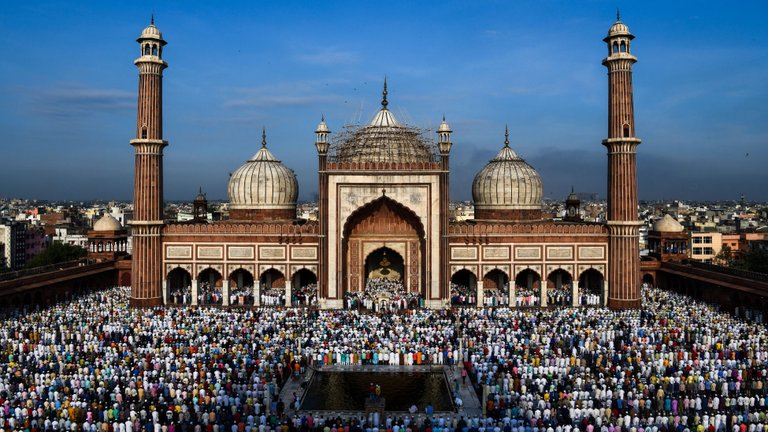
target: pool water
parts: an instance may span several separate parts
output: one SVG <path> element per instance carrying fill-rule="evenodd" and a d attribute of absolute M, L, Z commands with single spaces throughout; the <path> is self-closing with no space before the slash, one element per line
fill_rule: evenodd
<path fill-rule="evenodd" d="M 378 384 L 381 388 L 381 394 L 386 400 L 386 411 L 407 411 L 412 404 L 416 404 L 417 408 L 422 412 L 427 404 L 431 403 L 435 411 L 452 411 L 454 408 L 444 372 L 431 370 L 423 371 L 414 370 L 407 372 L 365 372 L 343 371 L 316 372 L 299 409 L 307 411 L 329 410 L 336 411 L 364 411 L 365 398 L 369 397 L 369 387 L 371 383 Z"/>

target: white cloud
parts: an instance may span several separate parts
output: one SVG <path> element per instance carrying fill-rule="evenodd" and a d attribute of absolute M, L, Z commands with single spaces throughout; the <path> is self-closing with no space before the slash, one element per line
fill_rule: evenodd
<path fill-rule="evenodd" d="M 338 96 L 328 95 L 275 95 L 254 93 L 255 94 L 237 99 L 229 100 L 223 106 L 231 108 L 254 107 L 307 106 L 320 103 L 325 103 L 334 102 L 339 100 Z"/>
<path fill-rule="evenodd" d="M 339 103 L 344 98 L 331 90 L 329 84 L 336 84 L 340 80 L 328 81 L 317 81 L 300 81 L 279 83 L 267 86 L 261 86 L 249 88 L 236 88 L 231 91 L 235 94 L 223 103 L 226 108 L 240 108 L 255 107 L 259 108 L 272 107 L 298 107 L 329 103 Z"/>
<path fill-rule="evenodd" d="M 136 93 L 113 89 L 106 89 L 90 88 L 79 85 L 61 85 L 61 86 L 38 89 L 25 88 L 20 90 L 26 93 L 29 106 L 33 111 L 41 114 L 62 117 L 81 115 L 85 113 L 99 113 L 132 110 L 136 105 Z"/>

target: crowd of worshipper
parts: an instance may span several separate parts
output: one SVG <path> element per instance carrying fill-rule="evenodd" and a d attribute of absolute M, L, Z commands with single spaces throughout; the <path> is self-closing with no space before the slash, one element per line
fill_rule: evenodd
<path fill-rule="evenodd" d="M 191 304 L 192 299 L 192 295 L 191 286 L 186 287 L 172 288 L 170 291 L 168 301 L 173 304 Z"/>
<path fill-rule="evenodd" d="M 127 288 L 113 288 L 34 311 L 5 310 L 0 325 L 0 430 L 84 430 L 88 431 L 221 430 L 336 429 L 364 430 L 397 425 L 399 430 L 486 431 L 608 432 L 635 431 L 764 431 L 768 420 L 768 329 L 762 324 L 733 316 L 692 298 L 655 288 L 643 288 L 643 309 L 618 311 L 601 308 L 460 308 L 453 310 L 415 310 L 402 314 L 297 308 L 127 308 Z M 465 384 L 477 391 L 487 415 L 463 418 L 461 413 L 383 419 L 376 426 L 366 417 L 314 419 L 307 413 L 293 414 L 277 397 L 284 383 L 293 375 L 329 364 L 458 365 L 468 372 Z"/>
<path fill-rule="evenodd" d="M 616 312 L 605 309 L 555 309 L 533 316 L 529 311 L 493 310 L 486 323 L 482 318 L 473 317 L 465 331 L 487 342 L 470 356 L 477 382 L 491 386 L 492 395 L 485 404 L 490 417 L 519 426 L 548 427 L 567 424 L 587 429 L 600 428 L 627 430 L 722 430 L 763 430 L 768 402 L 768 352 L 765 345 L 768 340 L 768 333 L 763 325 L 736 319 L 709 306 L 679 295 L 654 289 L 645 289 L 645 310 Z M 512 331 L 495 333 L 491 324 L 500 319 L 514 325 Z"/>
<path fill-rule="evenodd" d="M 579 301 L 581 306 L 601 306 L 601 296 L 597 290 L 592 290 L 579 287 Z"/>
<path fill-rule="evenodd" d="M 508 285 L 504 284 L 501 289 L 485 289 L 484 292 L 483 302 L 484 306 L 489 307 L 500 307 L 508 306 L 509 302 L 509 290 Z"/>
<path fill-rule="evenodd" d="M 515 299 L 516 307 L 537 307 L 541 305 L 540 292 L 540 288 L 530 288 L 526 287 L 516 286 L 515 291 Z"/>
<path fill-rule="evenodd" d="M 311 306 L 317 304 L 317 282 L 304 285 L 295 290 L 292 295 L 292 304 L 295 306 Z"/>
<path fill-rule="evenodd" d="M 573 306 L 573 292 L 570 284 L 561 284 L 560 287 L 547 288 L 547 306 Z M 464 285 L 451 282 L 451 292 L 450 290 L 451 306 L 476 306 L 475 291 Z M 516 307 L 536 307 L 541 306 L 541 290 L 537 288 L 531 288 L 516 286 L 514 299 Z M 505 307 L 509 305 L 509 286 L 505 283 L 501 289 L 484 289 L 483 307 Z M 597 291 L 579 288 L 578 304 L 582 306 L 600 306 L 601 297 Z"/>
<path fill-rule="evenodd" d="M 253 295 L 254 287 L 252 286 L 246 286 L 240 287 L 234 286 L 236 287 L 230 287 L 230 305 L 254 305 L 254 293 Z"/>
<path fill-rule="evenodd" d="M 755 322 L 760 324 L 765 323 L 765 316 L 762 310 L 756 310 L 749 308 L 745 308 L 743 311 L 743 316 L 746 320 Z"/>
<path fill-rule="evenodd" d="M 395 280 L 384 278 L 369 278 L 366 282 L 363 292 L 351 291 L 344 294 L 344 307 L 347 309 L 363 309 L 376 312 L 387 312 L 398 311 L 423 307 L 423 299 L 420 293 L 412 292 L 408 291 L 401 280 Z"/>
<path fill-rule="evenodd" d="M 262 307 L 263 306 L 285 306 L 285 288 L 266 288 L 261 290 L 260 297 Z"/>
<path fill-rule="evenodd" d="M 219 305 L 223 304 L 223 299 L 222 288 L 211 284 L 207 281 L 199 282 L 198 291 L 198 304 L 205 305 Z"/>
<path fill-rule="evenodd" d="M 547 306 L 572 306 L 573 297 L 572 288 L 570 284 L 563 284 L 559 287 L 547 288 Z"/>
<path fill-rule="evenodd" d="M 451 304 L 457 306 L 475 306 L 476 302 L 475 291 L 466 286 L 467 285 L 451 282 L 450 289 Z"/>
<path fill-rule="evenodd" d="M 192 430 L 191 425 L 231 425 L 246 422 L 256 426 L 261 415 L 271 412 L 278 416 L 282 410 L 276 398 L 279 387 L 302 360 L 301 356 L 286 348 L 279 329 L 301 326 L 307 322 L 306 317 L 276 316 L 266 309 L 258 313 L 245 309 L 183 308 L 127 309 L 127 288 L 116 288 L 105 292 L 99 292 L 33 312 L 12 309 L 3 314 L 0 335 L 0 430 L 50 430 L 123 431 L 172 429 Z"/>

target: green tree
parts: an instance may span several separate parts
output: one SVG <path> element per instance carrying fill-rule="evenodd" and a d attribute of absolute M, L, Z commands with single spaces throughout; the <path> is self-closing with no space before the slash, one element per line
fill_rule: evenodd
<path fill-rule="evenodd" d="M 723 245 L 721 250 L 714 258 L 715 263 L 719 265 L 731 267 L 734 265 L 734 255 L 732 250 L 729 245 Z"/>
<path fill-rule="evenodd" d="M 56 242 L 49 246 L 42 252 L 26 263 L 25 268 L 30 268 L 43 266 L 75 260 L 85 257 L 87 254 L 87 250 L 78 246 L 77 246 Z"/>
<path fill-rule="evenodd" d="M 749 251 L 745 253 L 742 262 L 743 269 L 750 271 L 768 274 L 768 251 L 753 246 Z"/>

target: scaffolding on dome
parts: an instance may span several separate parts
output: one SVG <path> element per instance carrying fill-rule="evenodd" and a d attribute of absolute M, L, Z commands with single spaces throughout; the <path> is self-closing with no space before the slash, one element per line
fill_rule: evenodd
<path fill-rule="evenodd" d="M 397 124 L 379 125 L 374 123 L 366 125 L 347 125 L 339 132 L 332 137 L 328 157 L 328 162 L 385 163 L 426 163 L 439 162 L 439 155 L 435 142 L 429 135 L 430 131 L 414 127 Z"/>

